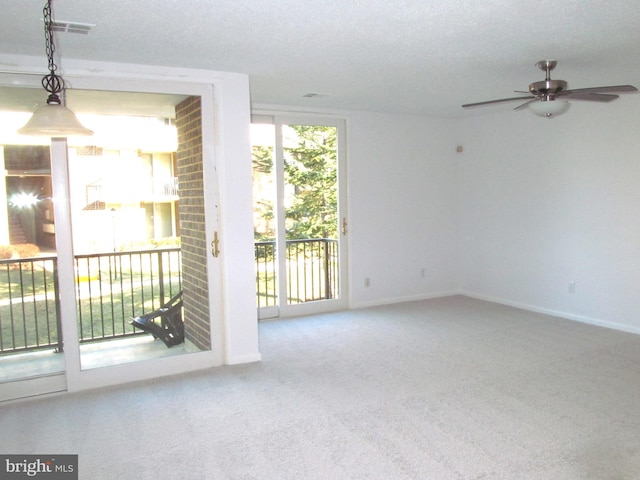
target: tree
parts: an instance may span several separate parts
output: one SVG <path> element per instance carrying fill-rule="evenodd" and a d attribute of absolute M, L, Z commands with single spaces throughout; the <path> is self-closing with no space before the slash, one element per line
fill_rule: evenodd
<path fill-rule="evenodd" d="M 287 239 L 304 239 L 337 238 L 338 225 L 337 214 L 337 140 L 335 127 L 299 125 L 283 126 L 285 203 L 285 225 Z M 253 146 L 252 153 L 254 193 L 254 228 L 256 240 L 271 240 L 276 236 L 273 223 L 275 193 L 274 180 L 273 147 Z"/>
<path fill-rule="evenodd" d="M 291 186 L 286 194 L 285 210 L 287 239 L 336 238 L 338 229 L 337 210 L 337 140 L 335 127 L 300 125 L 288 126 L 284 160 L 285 185 Z"/>
<path fill-rule="evenodd" d="M 273 221 L 275 217 L 274 208 L 274 203 L 275 193 L 273 173 L 273 147 L 257 146 L 253 145 L 252 150 L 253 178 L 254 214 L 254 238 L 258 241 L 269 241 L 275 239 L 275 228 Z"/>

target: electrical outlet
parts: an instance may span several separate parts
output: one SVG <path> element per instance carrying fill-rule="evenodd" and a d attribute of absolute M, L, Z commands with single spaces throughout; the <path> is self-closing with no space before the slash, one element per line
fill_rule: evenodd
<path fill-rule="evenodd" d="M 367 276 L 364 280 L 364 284 L 365 288 L 371 287 L 370 286 L 370 280 Z"/>
<path fill-rule="evenodd" d="M 572 282 L 574 281 L 568 283 L 568 291 L 570 294 L 574 294 L 576 289 L 576 282 Z"/>
<path fill-rule="evenodd" d="M 421 278 L 423 278 L 424 279 L 426 275 L 426 270 L 425 268 L 421 268 L 420 273 Z"/>

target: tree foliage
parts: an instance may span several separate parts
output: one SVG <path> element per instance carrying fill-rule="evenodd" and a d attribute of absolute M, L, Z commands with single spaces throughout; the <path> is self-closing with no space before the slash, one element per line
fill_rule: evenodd
<path fill-rule="evenodd" d="M 290 186 L 285 207 L 287 239 L 337 238 L 337 144 L 335 127 L 299 125 L 288 126 L 296 134 L 292 136 L 298 143 L 285 148 L 284 170 L 285 174 L 285 184 Z"/>
<path fill-rule="evenodd" d="M 256 241 L 269 241 L 275 239 L 275 228 L 274 221 L 275 217 L 274 206 L 275 194 L 273 178 L 273 147 L 253 146 L 252 151 L 253 174 L 254 196 L 254 237 Z"/>
<path fill-rule="evenodd" d="M 337 140 L 335 127 L 300 125 L 284 126 L 284 173 L 285 195 L 285 226 L 287 239 L 303 239 L 336 238 L 338 229 L 337 208 Z M 256 194 L 254 205 L 256 220 L 255 238 L 259 240 L 271 239 L 276 235 L 273 230 L 274 202 Z M 272 147 L 254 146 L 252 152 L 254 176 L 254 186 L 273 174 L 274 168 Z"/>

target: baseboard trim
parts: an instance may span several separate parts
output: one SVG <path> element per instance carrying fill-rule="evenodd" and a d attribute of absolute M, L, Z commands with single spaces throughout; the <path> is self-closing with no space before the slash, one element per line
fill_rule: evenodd
<path fill-rule="evenodd" d="M 67 387 L 65 373 L 58 374 L 46 375 L 40 377 L 4 382 L 0 391 L 0 403 L 20 400 L 28 398 L 60 393 L 66 391 Z"/>
<path fill-rule="evenodd" d="M 457 290 L 452 290 L 450 291 L 446 291 L 402 297 L 389 298 L 379 299 L 371 301 L 359 302 L 352 304 L 351 308 L 358 309 L 381 306 L 416 301 L 426 300 L 457 295 L 463 294 Z"/>
<path fill-rule="evenodd" d="M 570 313 L 566 312 L 508 300 L 500 298 L 463 290 L 457 293 L 467 297 L 512 307 L 524 310 L 548 315 L 587 324 L 635 334 L 640 334 L 640 327 L 636 327 L 618 323 Z"/>
<path fill-rule="evenodd" d="M 250 363 L 258 362 L 262 360 L 261 353 L 254 353 L 256 354 L 243 355 L 239 356 L 235 356 L 227 358 L 225 364 L 230 365 L 234 365 Z"/>

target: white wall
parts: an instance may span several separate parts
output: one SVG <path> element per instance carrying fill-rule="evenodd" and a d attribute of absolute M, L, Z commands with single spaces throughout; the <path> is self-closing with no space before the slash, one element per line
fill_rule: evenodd
<path fill-rule="evenodd" d="M 415 116 L 351 113 L 348 118 L 349 242 L 350 307 L 356 307 L 429 297 L 452 292 L 458 286 L 454 264 L 457 233 L 456 146 L 453 130 L 456 124 L 453 120 L 433 119 Z M 365 288 L 365 278 L 369 278 L 370 286 Z"/>
<path fill-rule="evenodd" d="M 610 104 L 603 105 L 574 102 L 566 114 L 551 120 L 537 117 L 529 112 L 506 111 L 464 119 L 459 126 L 464 138 L 465 151 L 458 159 L 457 181 L 460 194 L 460 279 L 462 291 L 472 295 L 547 312 L 579 320 L 640 332 L 640 95 L 627 95 Z M 569 282 L 575 282 L 575 293 L 569 293 Z"/>

